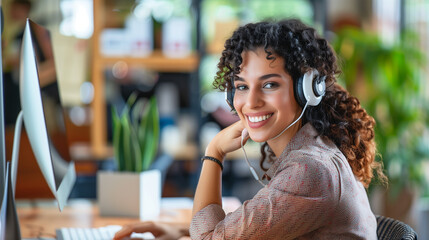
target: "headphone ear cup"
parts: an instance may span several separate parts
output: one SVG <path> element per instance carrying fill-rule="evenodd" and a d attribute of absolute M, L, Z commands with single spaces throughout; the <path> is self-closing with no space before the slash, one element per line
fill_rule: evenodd
<path fill-rule="evenodd" d="M 304 75 L 301 75 L 295 82 L 294 86 L 294 90 L 295 98 L 298 104 L 302 107 L 304 107 L 307 102 L 307 101 L 304 94 L 303 87 Z"/>
<path fill-rule="evenodd" d="M 319 72 L 315 69 L 309 71 L 304 74 L 302 83 L 302 87 L 301 89 L 304 96 L 305 102 L 309 106 L 317 106 L 321 101 L 325 93 L 325 81 L 324 83 L 325 78 L 323 77 L 319 77 Z M 317 95 L 315 92 L 316 89 Z"/>
<path fill-rule="evenodd" d="M 326 84 L 325 82 L 326 76 L 322 76 L 324 77 L 319 77 L 313 81 L 313 86 L 312 86 L 315 97 L 319 97 L 324 95 L 326 90 Z"/>
<path fill-rule="evenodd" d="M 228 89 L 228 87 L 225 91 L 226 97 L 226 101 L 229 106 L 230 106 L 231 110 L 231 111 L 235 111 L 235 109 L 233 103 L 234 96 L 235 92 L 235 88 Z"/>

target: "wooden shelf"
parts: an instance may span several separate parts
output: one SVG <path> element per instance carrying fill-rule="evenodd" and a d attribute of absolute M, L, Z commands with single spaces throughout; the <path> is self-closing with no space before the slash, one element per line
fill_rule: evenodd
<path fill-rule="evenodd" d="M 133 57 L 102 57 L 100 60 L 104 66 L 110 66 L 119 61 L 123 61 L 130 65 L 139 66 L 151 70 L 159 72 L 193 72 L 197 70 L 198 66 L 198 54 L 194 53 L 186 57 L 180 58 L 171 58 L 164 56 L 160 50 L 155 50 L 152 54 L 148 56 L 143 58 Z"/>
<path fill-rule="evenodd" d="M 93 0 L 94 30 L 92 38 L 93 45 L 92 56 L 92 81 L 94 88 L 94 98 L 91 105 L 93 112 L 93 117 L 91 127 L 91 146 L 94 157 L 104 157 L 109 150 L 107 146 L 106 101 L 104 90 L 105 88 L 105 80 L 104 71 L 106 67 L 110 67 L 118 61 L 123 61 L 134 66 L 140 66 L 143 68 L 159 72 L 194 72 L 198 69 L 199 58 L 197 53 L 193 53 L 187 57 L 181 58 L 169 58 L 163 55 L 161 50 L 155 50 L 150 56 L 142 58 L 125 56 L 123 57 L 110 57 L 102 55 L 100 51 L 100 37 L 104 27 L 105 19 L 104 12 L 105 4 L 105 0 Z"/>

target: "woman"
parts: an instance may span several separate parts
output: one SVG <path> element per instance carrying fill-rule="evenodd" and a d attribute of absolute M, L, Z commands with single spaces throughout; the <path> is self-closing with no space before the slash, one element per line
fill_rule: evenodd
<path fill-rule="evenodd" d="M 374 121 L 360 105 L 358 100 L 334 82 L 338 72 L 335 55 L 325 39 L 319 37 L 314 29 L 307 26 L 298 20 L 292 19 L 278 22 L 262 22 L 239 27 L 226 42 L 214 83 L 215 88 L 233 93 L 233 108 L 241 119 L 220 132 L 206 148 L 201 174 L 195 195 L 190 235 L 194 239 L 376 239 L 376 219 L 370 208 L 365 189 L 372 180 L 374 170 L 380 178 L 385 179 L 380 164 L 375 162 Z M 245 201 L 239 209 L 225 216 L 221 202 L 221 180 L 222 162 L 226 154 L 239 148 L 249 137 L 254 141 L 263 143 L 261 148 L 262 156 L 260 167 L 266 171 L 263 177 L 269 181 L 252 199 Z M 310 81 L 312 88 L 307 88 Z"/>

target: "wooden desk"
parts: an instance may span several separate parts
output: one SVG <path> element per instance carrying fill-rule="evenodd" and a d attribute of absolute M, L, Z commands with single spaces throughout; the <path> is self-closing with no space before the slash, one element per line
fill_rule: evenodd
<path fill-rule="evenodd" d="M 138 218 L 110 217 L 100 217 L 98 207 L 95 201 L 80 199 L 69 200 L 68 205 L 64 208 L 63 212 L 59 212 L 56 202 L 53 200 L 30 200 L 32 201 L 20 200 L 17 201 L 17 208 L 21 231 L 21 238 L 55 238 L 55 230 L 62 227 L 101 227 L 109 225 L 123 225 L 136 222 L 140 222 Z M 153 221 L 158 222 L 190 225 L 192 209 L 192 200 L 187 198 L 163 198 L 161 205 L 161 212 L 159 217 Z M 241 205 L 240 201 L 236 198 L 224 198 L 222 202 L 226 213 L 233 211 Z M 189 238 L 181 238 L 184 239 L 191 239 Z"/>

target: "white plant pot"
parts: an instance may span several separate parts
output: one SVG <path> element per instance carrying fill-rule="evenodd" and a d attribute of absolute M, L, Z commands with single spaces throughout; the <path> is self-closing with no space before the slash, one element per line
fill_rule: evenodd
<path fill-rule="evenodd" d="M 97 174 L 98 203 L 99 203 L 100 216 L 111 216 L 134 217 L 138 218 L 142 221 L 155 219 L 159 214 L 160 210 L 161 194 L 161 174 L 159 170 L 149 170 L 140 173 L 128 172 L 115 172 L 99 171 Z"/>

